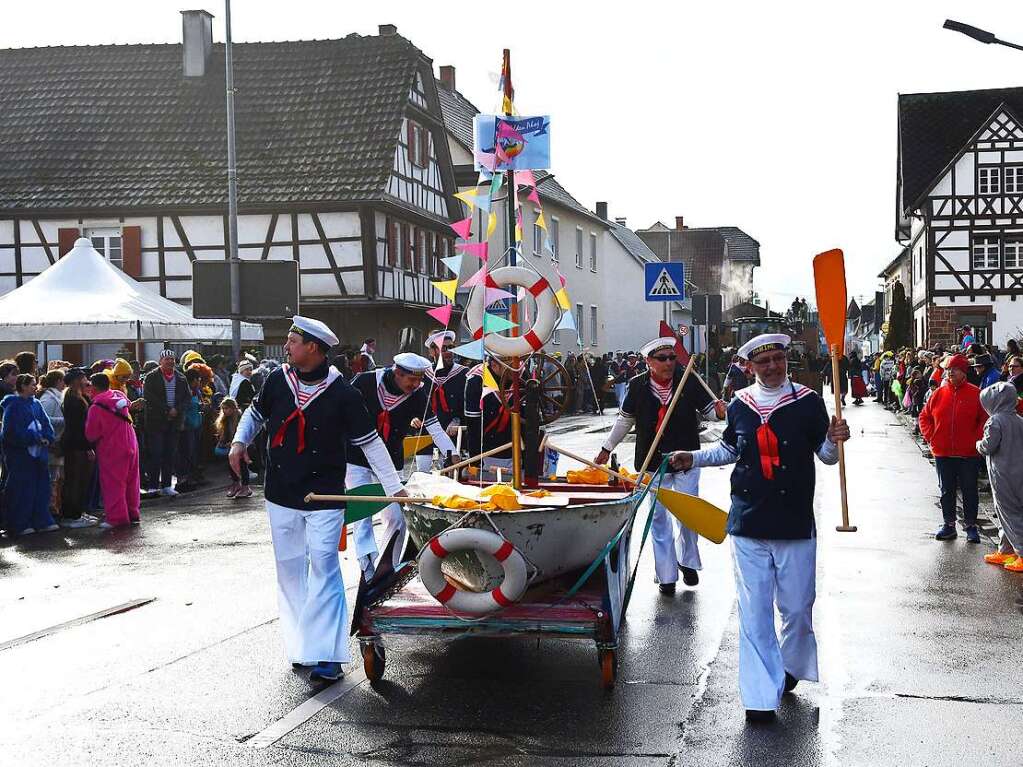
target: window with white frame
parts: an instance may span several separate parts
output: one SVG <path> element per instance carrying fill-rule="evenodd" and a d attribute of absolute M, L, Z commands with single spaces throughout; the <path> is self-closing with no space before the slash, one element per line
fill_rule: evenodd
<path fill-rule="evenodd" d="M 583 235 L 583 231 L 581 227 L 576 227 L 575 236 L 575 264 L 577 268 L 582 268 L 583 262 L 583 244 L 584 240 Z"/>
<path fill-rule="evenodd" d="M 590 343 L 595 346 L 598 344 L 598 307 L 595 305 L 590 305 Z"/>
<path fill-rule="evenodd" d="M 110 261 L 110 263 L 118 268 L 123 270 L 122 235 L 121 229 L 115 227 L 87 228 L 85 235 L 91 242 L 94 249 Z"/>
<path fill-rule="evenodd" d="M 1004 269 L 1018 269 L 1023 268 L 1023 234 L 1008 235 L 1004 242 L 1003 251 Z"/>
<path fill-rule="evenodd" d="M 978 194 L 1001 194 L 1001 168 L 998 166 L 980 166 L 978 169 Z"/>
<path fill-rule="evenodd" d="M 578 340 L 580 345 L 585 344 L 584 323 L 584 308 L 582 303 L 576 305 L 576 313 L 575 322 L 577 330 Z"/>
<path fill-rule="evenodd" d="M 537 224 L 540 215 L 540 211 L 534 208 L 533 239 L 533 254 L 536 256 L 542 256 L 543 250 L 544 230 Z"/>
<path fill-rule="evenodd" d="M 559 261 L 559 249 L 560 223 L 558 219 L 553 216 L 548 224 L 549 228 L 549 232 L 550 246 L 552 250 L 552 260 L 556 262 Z"/>
<path fill-rule="evenodd" d="M 975 237 L 972 246 L 972 264 L 974 270 L 978 270 L 997 269 L 999 265 L 999 242 L 997 237 L 991 236 L 985 236 L 983 237 Z"/>
<path fill-rule="evenodd" d="M 1023 194 L 1023 165 L 1007 166 L 1004 170 L 1004 194 Z"/>
<path fill-rule="evenodd" d="M 589 267 L 592 272 L 597 272 L 597 235 L 594 233 L 590 233 L 590 242 Z"/>

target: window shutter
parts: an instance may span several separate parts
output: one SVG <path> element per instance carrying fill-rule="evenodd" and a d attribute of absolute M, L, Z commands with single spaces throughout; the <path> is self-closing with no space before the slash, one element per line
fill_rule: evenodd
<path fill-rule="evenodd" d="M 425 168 L 429 166 L 429 159 L 430 155 L 429 151 L 430 143 L 430 132 L 424 127 L 419 131 L 420 145 L 420 150 L 419 154 L 420 162 L 420 166 Z"/>
<path fill-rule="evenodd" d="M 402 223 L 402 253 L 401 268 L 407 271 L 411 271 L 411 262 L 412 246 L 410 234 L 410 225 L 406 223 Z"/>
<path fill-rule="evenodd" d="M 415 123 L 411 120 L 406 119 L 407 134 L 406 138 L 408 159 L 411 164 L 416 164 L 416 138 Z"/>
<path fill-rule="evenodd" d="M 134 278 L 141 277 L 141 226 L 124 226 L 122 230 L 122 269 L 124 273 Z"/>
<path fill-rule="evenodd" d="M 65 255 L 73 248 L 75 241 L 81 236 L 79 228 L 58 228 L 58 248 L 59 258 Z"/>
<path fill-rule="evenodd" d="M 387 228 L 387 246 L 386 261 L 389 266 L 395 266 L 397 263 L 398 241 L 398 228 L 396 222 L 387 218 L 386 230 Z"/>

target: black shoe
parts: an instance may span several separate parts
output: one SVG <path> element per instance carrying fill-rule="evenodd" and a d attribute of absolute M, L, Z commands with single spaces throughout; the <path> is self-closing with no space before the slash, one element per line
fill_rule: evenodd
<path fill-rule="evenodd" d="M 971 525 L 966 527 L 966 538 L 969 543 L 979 544 L 981 542 L 978 529 L 976 525 Z"/>
<path fill-rule="evenodd" d="M 765 710 L 747 709 L 745 714 L 746 716 L 746 721 L 750 723 L 765 723 L 773 721 L 776 717 L 776 712 L 773 710 Z"/>
<path fill-rule="evenodd" d="M 798 684 L 799 680 L 792 675 L 786 671 L 785 674 L 784 693 L 789 693 L 793 691 Z"/>
<path fill-rule="evenodd" d="M 936 540 L 943 541 L 953 540 L 957 538 L 957 532 L 954 526 L 950 525 L 942 525 L 934 536 Z"/>
<path fill-rule="evenodd" d="M 662 595 L 674 595 L 676 590 L 676 585 L 673 581 L 672 583 L 663 583 L 659 584 L 659 590 Z"/>
<path fill-rule="evenodd" d="M 696 586 L 699 582 L 699 575 L 697 570 L 684 566 L 680 566 L 680 570 L 682 574 L 684 584 L 688 586 Z"/>

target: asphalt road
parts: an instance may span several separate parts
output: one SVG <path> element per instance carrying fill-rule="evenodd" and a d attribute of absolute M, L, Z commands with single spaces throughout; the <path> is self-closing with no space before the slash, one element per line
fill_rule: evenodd
<path fill-rule="evenodd" d="M 847 450 L 854 534 L 838 534 L 837 468 L 818 471 L 819 571 L 816 625 L 821 651 L 821 684 L 801 684 L 771 726 L 746 726 L 737 693 L 737 625 L 728 545 L 705 544 L 702 584 L 665 599 L 654 586 L 650 548 L 645 551 L 622 642 L 619 684 L 612 693 L 602 692 L 592 644 L 562 640 L 388 640 L 388 673 L 375 687 L 360 679 L 361 663 L 338 686 L 313 685 L 284 661 L 278 637 L 272 555 L 261 500 L 228 501 L 217 491 L 146 504 L 141 528 L 105 533 L 90 528 L 0 544 L 0 765 L 370 765 L 908 765 L 1016 765 L 1023 750 L 1023 716 L 1020 579 L 980 560 L 987 548 L 929 539 L 939 521 L 934 471 L 889 414 L 872 404 L 849 412 L 855 438 Z M 604 421 L 575 419 L 555 425 L 560 444 L 596 453 Z M 703 475 L 703 495 L 726 507 L 728 469 L 709 469 Z M 355 584 L 353 562 L 345 560 L 346 583 Z"/>

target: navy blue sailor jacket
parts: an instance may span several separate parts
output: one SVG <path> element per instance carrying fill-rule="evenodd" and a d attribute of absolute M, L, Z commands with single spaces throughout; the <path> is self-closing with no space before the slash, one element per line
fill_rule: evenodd
<path fill-rule="evenodd" d="M 727 533 L 734 536 L 777 540 L 813 538 L 816 534 L 813 506 L 815 487 L 815 453 L 826 464 L 837 462 L 837 447 L 826 439 L 830 421 L 822 398 L 809 388 L 791 382 L 786 385 L 789 390 L 770 410 L 762 409 L 753 398 L 752 387 L 738 392 L 727 408 L 727 425 L 718 446 L 694 453 L 694 467 L 735 463 L 731 478 L 731 505 L 728 516 Z"/>

